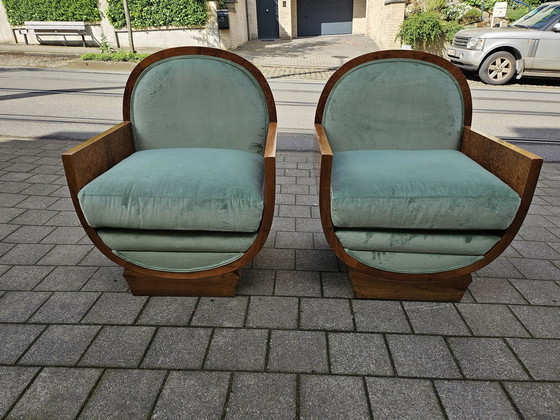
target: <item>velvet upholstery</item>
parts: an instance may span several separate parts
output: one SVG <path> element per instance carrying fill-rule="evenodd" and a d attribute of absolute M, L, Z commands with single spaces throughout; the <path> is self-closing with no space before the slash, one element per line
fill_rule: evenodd
<path fill-rule="evenodd" d="M 208 270 L 226 265 L 237 260 L 243 256 L 243 253 L 195 252 L 161 252 L 139 251 L 112 251 L 117 255 L 126 261 L 130 262 L 141 267 L 160 271 L 175 272 L 192 272 Z"/>
<path fill-rule="evenodd" d="M 505 230 L 511 223 L 518 209 L 520 201 L 519 195 L 498 178 L 462 153 L 452 150 L 403 151 L 399 150 L 361 150 L 334 153 L 331 192 L 331 213 L 334 226 L 341 228 L 350 228 L 420 230 Z"/>
<path fill-rule="evenodd" d="M 417 274 L 449 271 L 461 268 L 481 260 L 484 256 L 434 254 L 430 253 L 417 253 L 383 252 L 361 251 L 345 249 L 347 253 L 359 261 L 368 266 L 391 272 Z"/>
<path fill-rule="evenodd" d="M 411 59 L 381 59 L 362 64 L 350 70 L 339 79 L 333 88 L 326 102 L 322 121 L 333 152 L 370 149 L 377 150 L 392 149 L 407 150 L 430 149 L 459 149 L 464 119 L 464 103 L 461 90 L 455 78 L 445 69 L 427 62 Z"/>
<path fill-rule="evenodd" d="M 89 225 L 98 228 L 142 229 L 147 230 L 178 230 L 240 232 L 256 232 L 259 227 L 263 210 L 263 157 L 252 153 L 237 150 L 189 148 L 168 149 L 147 150 L 136 152 L 85 186 L 78 194 L 80 205 Z"/>
<path fill-rule="evenodd" d="M 386 231 L 343 229 L 336 229 L 335 234 L 343 247 L 359 251 L 375 251 L 409 253 L 462 255 L 482 255 L 489 251 L 501 238 L 496 235 L 466 232 L 416 231 Z"/>
<path fill-rule="evenodd" d="M 113 229 L 98 229 L 97 233 L 108 247 L 114 250 L 125 251 L 183 252 L 217 252 L 226 253 L 247 251 L 256 239 L 257 233 L 215 232 L 187 231 L 160 231 Z"/>
<path fill-rule="evenodd" d="M 191 55 L 183 55 L 157 61 L 144 71 L 137 80 L 132 93 L 130 118 L 132 123 L 135 147 L 136 151 L 158 148 L 177 148 L 181 147 L 234 149 L 263 155 L 269 119 L 265 97 L 259 84 L 247 70 L 231 61 L 216 57 Z"/>

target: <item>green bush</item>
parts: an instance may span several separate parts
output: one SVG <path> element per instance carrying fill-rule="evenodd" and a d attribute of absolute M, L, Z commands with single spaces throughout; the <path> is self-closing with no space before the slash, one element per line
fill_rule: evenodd
<path fill-rule="evenodd" d="M 480 9 L 472 8 L 466 12 L 465 13 L 460 19 L 461 24 L 469 24 L 477 22 L 481 20 L 481 13 Z"/>
<path fill-rule="evenodd" d="M 421 12 L 410 15 L 404 20 L 400 27 L 396 37 L 404 44 L 409 44 L 415 49 L 421 48 L 426 48 L 432 43 L 440 41 L 444 34 L 444 21 L 440 19 L 437 13 L 432 11 Z"/>
<path fill-rule="evenodd" d="M 443 29 L 446 41 L 451 42 L 452 42 L 456 33 L 460 30 L 464 29 L 464 26 L 455 21 L 452 21 L 448 22 L 444 22 L 443 27 Z"/>
<path fill-rule="evenodd" d="M 159 27 L 176 26 L 203 26 L 207 23 L 208 15 L 207 8 L 205 0 L 128 0 L 130 12 L 131 24 L 133 28 Z M 122 28 L 126 26 L 124 11 L 122 0 L 108 0 L 108 8 L 107 15 L 110 22 L 116 28 Z"/>
<path fill-rule="evenodd" d="M 528 8 L 523 6 L 523 7 L 516 8 L 508 7 L 506 14 L 506 16 L 509 22 L 513 22 L 519 19 L 523 16 L 528 13 Z"/>
<path fill-rule="evenodd" d="M 100 16 L 96 0 L 3 0 L 9 23 L 14 26 L 23 25 L 25 21 L 85 21 L 96 22 L 100 20 Z"/>
<path fill-rule="evenodd" d="M 83 54 L 79 59 L 86 61 L 111 61 L 126 62 L 130 61 L 135 62 L 140 61 L 151 54 L 142 54 L 130 52 L 115 52 L 113 53 L 91 53 Z"/>

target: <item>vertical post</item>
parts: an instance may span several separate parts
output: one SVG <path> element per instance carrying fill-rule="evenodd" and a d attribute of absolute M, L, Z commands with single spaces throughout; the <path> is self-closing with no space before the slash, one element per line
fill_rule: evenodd
<path fill-rule="evenodd" d="M 130 15 L 128 4 L 128 0 L 123 0 L 123 4 L 126 22 L 128 33 L 129 44 L 131 51 L 135 53 L 136 51 L 134 46 L 132 30 L 131 24 Z"/>

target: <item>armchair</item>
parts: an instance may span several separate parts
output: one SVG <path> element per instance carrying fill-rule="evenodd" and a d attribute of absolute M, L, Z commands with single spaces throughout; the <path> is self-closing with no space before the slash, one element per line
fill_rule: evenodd
<path fill-rule="evenodd" d="M 268 83 L 256 67 L 237 55 L 217 49 L 198 47 L 178 47 L 157 52 L 139 63 L 129 77 L 124 94 L 122 123 L 64 153 L 62 158 L 72 200 L 82 225 L 95 246 L 106 256 L 124 268 L 124 277 L 134 295 L 234 296 L 240 269 L 260 251 L 269 233 L 274 209 L 275 189 L 276 117 L 275 103 Z"/>
<path fill-rule="evenodd" d="M 529 209 L 542 164 L 541 158 L 498 139 L 471 129 L 472 106 L 470 90 L 462 73 L 448 61 L 428 53 L 395 50 L 375 52 L 358 57 L 346 63 L 328 81 L 319 100 L 315 118 L 315 126 L 321 154 L 319 195 L 322 226 L 328 243 L 338 257 L 347 265 L 355 296 L 361 298 L 450 301 L 459 301 L 472 280 L 471 273 L 490 263 L 504 251 L 518 231 Z"/>

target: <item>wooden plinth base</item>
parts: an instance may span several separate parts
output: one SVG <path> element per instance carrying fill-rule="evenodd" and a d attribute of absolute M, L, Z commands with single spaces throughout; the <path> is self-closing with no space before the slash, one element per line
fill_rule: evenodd
<path fill-rule="evenodd" d="M 240 277 L 239 270 L 219 276 L 197 279 L 174 279 L 144 275 L 125 268 L 123 275 L 129 286 L 133 295 L 150 296 L 199 296 L 222 297 L 233 297 L 236 293 L 236 287 Z"/>
<path fill-rule="evenodd" d="M 396 300 L 442 301 L 451 302 L 459 302 L 467 288 L 473 279 L 470 274 L 455 278 L 438 281 L 414 282 L 406 282 L 406 279 L 401 280 L 391 280 L 375 277 L 359 271 L 349 268 L 349 274 L 354 292 L 356 298 L 385 299 Z"/>

